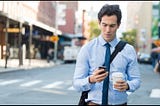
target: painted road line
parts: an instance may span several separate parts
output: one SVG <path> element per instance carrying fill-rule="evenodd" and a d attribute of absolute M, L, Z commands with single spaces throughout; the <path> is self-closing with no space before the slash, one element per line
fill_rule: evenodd
<path fill-rule="evenodd" d="M 16 79 L 15 80 L 11 80 L 0 82 L 0 85 L 7 85 L 15 83 L 22 81 L 23 80 Z"/>
<path fill-rule="evenodd" d="M 40 80 L 33 80 L 35 81 L 31 81 L 26 83 L 21 84 L 20 86 L 25 87 L 29 87 L 39 83 L 43 81 Z"/>
<path fill-rule="evenodd" d="M 65 82 L 63 81 L 57 81 L 55 82 L 42 87 L 43 88 L 63 88 L 59 85 L 61 85 Z"/>
<path fill-rule="evenodd" d="M 160 89 L 152 89 L 150 96 L 152 98 L 160 98 Z"/>

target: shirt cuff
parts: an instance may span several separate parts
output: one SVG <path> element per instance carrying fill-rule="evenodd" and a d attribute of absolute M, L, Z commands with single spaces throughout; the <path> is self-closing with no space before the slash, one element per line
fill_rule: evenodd
<path fill-rule="evenodd" d="M 89 75 L 86 79 L 87 84 L 86 85 L 84 89 L 86 91 L 91 89 L 94 85 L 94 82 L 93 84 L 89 83 Z"/>

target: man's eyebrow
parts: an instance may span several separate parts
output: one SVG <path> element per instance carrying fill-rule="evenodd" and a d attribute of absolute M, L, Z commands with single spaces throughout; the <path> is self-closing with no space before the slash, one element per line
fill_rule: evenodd
<path fill-rule="evenodd" d="M 115 23 L 111 24 L 107 24 L 102 22 L 103 25 L 117 25 Z"/>

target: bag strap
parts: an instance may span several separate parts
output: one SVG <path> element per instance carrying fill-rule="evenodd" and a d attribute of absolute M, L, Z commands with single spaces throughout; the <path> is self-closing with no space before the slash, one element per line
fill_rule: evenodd
<path fill-rule="evenodd" d="M 119 42 L 116 46 L 114 51 L 111 56 L 110 60 L 110 64 L 112 62 L 114 58 L 118 53 L 118 52 L 122 52 L 121 51 L 127 43 L 128 42 L 123 41 L 119 41 Z"/>

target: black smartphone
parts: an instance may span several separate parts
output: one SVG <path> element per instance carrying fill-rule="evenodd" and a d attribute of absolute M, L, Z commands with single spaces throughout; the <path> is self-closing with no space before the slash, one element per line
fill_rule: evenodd
<path fill-rule="evenodd" d="M 104 66 L 100 66 L 99 69 L 104 69 L 104 71 L 99 73 L 100 74 L 102 74 L 106 72 L 105 69 L 106 71 L 106 67 Z"/>
<path fill-rule="evenodd" d="M 106 69 L 106 66 L 100 66 L 99 69 Z"/>

